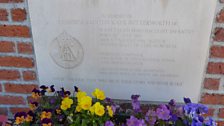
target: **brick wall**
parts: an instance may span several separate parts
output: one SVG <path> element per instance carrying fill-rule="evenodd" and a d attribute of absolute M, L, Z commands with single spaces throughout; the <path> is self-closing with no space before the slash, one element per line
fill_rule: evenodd
<path fill-rule="evenodd" d="M 208 63 L 203 86 L 201 98 L 201 103 L 208 105 L 210 109 L 209 110 L 209 116 L 213 116 L 216 119 L 220 126 L 224 126 L 224 0 L 219 0 L 217 6 L 216 11 L 216 15 L 214 19 L 213 27 L 210 42 L 210 57 L 209 55 Z"/>
<path fill-rule="evenodd" d="M 36 72 L 35 57 L 33 49 L 33 44 L 29 18 L 27 6 L 27 0 L 0 0 L 0 114 L 7 114 L 12 117 L 15 112 L 23 110 L 27 110 L 28 106 L 27 105 L 27 98 L 34 87 L 37 87 L 38 82 L 37 79 Z"/>
<path fill-rule="evenodd" d="M 31 91 L 38 83 L 36 71 L 35 58 L 33 51 L 33 46 L 32 35 L 30 29 L 30 22 L 28 13 L 27 8 L 27 0 L 0 0 L 0 114 L 7 114 L 11 115 L 17 111 L 23 110 L 27 110 L 27 103 L 26 99 Z M 201 102 L 208 105 L 210 108 L 208 116 L 213 116 L 218 122 L 219 120 L 220 125 L 224 125 L 224 0 L 219 0 L 217 6 L 216 17 L 215 17 L 211 36 L 210 49 L 210 56 L 208 60 L 208 64 L 205 76 L 204 85 L 202 91 L 202 95 Z"/>

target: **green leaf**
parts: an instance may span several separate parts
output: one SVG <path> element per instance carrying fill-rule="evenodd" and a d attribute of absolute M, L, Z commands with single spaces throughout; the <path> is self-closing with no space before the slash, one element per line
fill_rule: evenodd
<path fill-rule="evenodd" d="M 75 126 L 81 125 L 80 124 L 80 119 L 79 115 L 76 119 L 74 125 L 75 123 Z"/>
<path fill-rule="evenodd" d="M 87 120 L 83 119 L 82 118 L 82 122 L 81 126 L 87 126 Z"/>
<path fill-rule="evenodd" d="M 70 124 L 70 126 L 79 126 L 77 125 L 73 123 L 74 124 Z"/>
<path fill-rule="evenodd" d="M 175 126 L 185 126 L 185 125 L 181 120 L 177 120 Z"/>

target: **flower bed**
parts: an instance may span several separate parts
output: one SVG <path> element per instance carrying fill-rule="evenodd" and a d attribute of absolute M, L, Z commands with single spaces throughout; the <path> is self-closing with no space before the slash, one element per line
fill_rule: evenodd
<path fill-rule="evenodd" d="M 26 113 L 27 112 L 19 112 L 15 114 L 15 120 L 14 125 L 18 125 L 27 126 L 33 125 L 50 126 L 56 125 L 71 126 L 216 126 L 216 124 L 212 118 L 204 119 L 203 114 L 208 113 L 208 108 L 202 104 L 198 104 L 192 103 L 189 98 L 184 98 L 185 105 L 177 105 L 173 99 L 167 104 L 162 104 L 155 107 L 149 108 L 146 112 L 141 109 L 139 99 L 140 95 L 131 95 L 132 103 L 132 107 L 131 111 L 124 111 L 120 106 L 115 104 L 111 99 L 106 97 L 103 91 L 97 88 L 93 91 L 92 96 L 88 96 L 86 92 L 83 91 L 76 87 L 74 87 L 74 92 L 67 91 L 63 88 L 56 92 L 53 85 L 49 87 L 42 85 L 39 90 L 37 89 L 33 89 L 32 96 L 35 100 L 29 101 L 30 107 L 30 111 Z M 50 96 L 46 94 L 54 94 Z"/>

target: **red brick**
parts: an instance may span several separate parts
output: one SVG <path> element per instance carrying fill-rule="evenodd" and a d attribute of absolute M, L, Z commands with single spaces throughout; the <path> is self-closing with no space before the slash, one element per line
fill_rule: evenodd
<path fill-rule="evenodd" d="M 222 9 L 217 16 L 216 19 L 217 22 L 222 23 L 224 22 L 224 9 Z"/>
<path fill-rule="evenodd" d="M 32 54 L 33 52 L 33 47 L 32 43 L 18 43 L 18 52 L 21 53 L 28 54 Z"/>
<path fill-rule="evenodd" d="M 7 108 L 0 108 L 0 115 L 7 115 L 8 113 Z"/>
<path fill-rule="evenodd" d="M 9 83 L 4 85 L 5 87 L 5 92 L 18 93 L 31 94 L 33 89 L 39 87 L 35 84 L 12 84 Z"/>
<path fill-rule="evenodd" d="M 8 95 L 4 96 L 0 96 L 0 104 L 16 105 L 21 105 L 19 104 L 24 105 L 26 104 L 26 103 L 23 97 L 19 96 L 11 96 Z"/>
<path fill-rule="evenodd" d="M 213 108 L 209 108 L 208 111 L 208 113 L 203 115 L 205 117 L 210 117 L 214 116 L 214 113 L 215 109 Z"/>
<path fill-rule="evenodd" d="M 10 110 L 13 115 L 17 113 L 18 112 L 28 112 L 29 110 L 29 108 L 16 108 L 18 107 L 14 108 L 15 107 L 11 108 L 10 109 Z"/>
<path fill-rule="evenodd" d="M 32 68 L 34 66 L 33 59 L 31 58 L 17 57 L 8 56 L 4 57 L 0 57 L 0 66 L 13 67 L 19 67 Z"/>
<path fill-rule="evenodd" d="M 19 71 L 9 70 L 0 70 L 0 80 L 18 80 L 20 78 L 20 74 Z"/>
<path fill-rule="evenodd" d="M 222 46 L 212 46 L 211 49 L 210 53 L 211 57 L 220 58 L 224 58 L 224 47 Z"/>
<path fill-rule="evenodd" d="M 0 9 L 0 21 L 7 21 L 8 19 L 8 13 L 6 9 Z"/>
<path fill-rule="evenodd" d="M 23 2 L 23 0 L 0 0 L 0 3 L 19 3 Z"/>
<path fill-rule="evenodd" d="M 36 73 L 33 71 L 23 71 L 23 80 L 27 81 L 36 80 Z"/>
<path fill-rule="evenodd" d="M 219 110 L 218 117 L 220 118 L 224 118 L 224 108 L 220 108 Z"/>
<path fill-rule="evenodd" d="M 224 63 L 218 63 L 220 62 L 216 63 L 214 62 L 209 62 L 208 65 L 207 69 L 207 73 L 212 74 L 224 74 Z"/>
<path fill-rule="evenodd" d="M 224 95 L 218 94 L 204 94 L 201 99 L 201 103 L 205 104 L 220 105 L 224 105 Z"/>
<path fill-rule="evenodd" d="M 220 79 L 218 79 L 206 78 L 204 81 L 204 87 L 205 89 L 214 90 L 218 90 L 219 89 Z"/>
<path fill-rule="evenodd" d="M 15 52 L 15 46 L 13 42 L 1 41 L 0 42 L 0 52 Z"/>
<path fill-rule="evenodd" d="M 222 28 L 217 28 L 215 29 L 214 38 L 212 38 L 216 41 L 224 41 L 224 29 Z"/>
<path fill-rule="evenodd" d="M 15 25 L 0 25 L 0 36 L 11 37 L 23 37 L 27 38 L 30 37 L 30 31 L 29 27 L 25 26 Z"/>
<path fill-rule="evenodd" d="M 218 0 L 221 2 L 219 3 L 224 3 L 224 0 Z"/>
<path fill-rule="evenodd" d="M 20 22 L 26 20 L 26 14 L 27 14 L 25 9 L 17 8 L 16 9 L 12 9 L 11 11 L 12 19 L 13 21 L 17 21 Z"/>
<path fill-rule="evenodd" d="M 217 126 L 224 126 L 224 121 L 218 121 L 217 124 Z"/>

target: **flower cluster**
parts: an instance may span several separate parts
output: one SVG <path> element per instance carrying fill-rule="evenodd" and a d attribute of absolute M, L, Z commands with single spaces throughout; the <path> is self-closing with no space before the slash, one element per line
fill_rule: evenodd
<path fill-rule="evenodd" d="M 204 113 L 205 115 L 208 111 L 208 108 L 205 106 L 201 104 L 197 104 L 190 102 L 192 101 L 188 98 L 184 98 L 185 104 L 186 105 L 176 105 L 175 101 L 171 100 L 168 104 L 162 104 L 154 108 L 151 108 L 145 113 L 142 112 L 138 98 L 141 96 L 137 95 L 132 95 L 132 105 L 133 111 L 130 117 L 130 118 L 127 119 L 126 124 L 128 126 L 216 126 L 216 125 L 215 121 L 211 118 L 210 117 L 207 121 L 203 116 Z"/>
<path fill-rule="evenodd" d="M 131 103 L 132 107 L 131 111 L 127 111 L 114 103 L 111 99 L 106 97 L 104 91 L 97 88 L 89 95 L 85 92 L 75 86 L 73 92 L 68 91 L 63 88 L 57 91 L 55 90 L 53 85 L 49 87 L 43 85 L 38 89 L 33 89 L 32 94 L 33 100 L 29 101 L 30 111 L 26 113 L 27 112 L 19 112 L 15 114 L 14 125 L 30 126 L 31 125 L 49 126 L 60 125 L 83 126 L 216 126 L 216 124 L 212 118 L 204 118 L 203 115 L 208 112 L 208 108 L 202 104 L 198 104 L 192 103 L 189 98 L 184 98 L 185 105 L 177 105 L 173 99 L 167 104 L 162 104 L 157 106 L 153 106 L 146 110 L 141 108 L 141 104 L 139 100 L 140 95 L 131 95 L 132 102 Z"/>
<path fill-rule="evenodd" d="M 115 111 L 114 107 L 112 105 L 112 101 L 108 102 L 108 98 L 106 98 L 104 91 L 97 88 L 92 92 L 92 96 L 88 96 L 88 94 L 77 87 L 74 87 L 75 91 L 74 92 L 66 91 L 63 87 L 58 91 L 55 90 L 53 85 L 49 87 L 43 85 L 38 89 L 33 89 L 31 97 L 32 95 L 33 100 L 29 102 L 30 110 L 28 113 L 22 112 L 15 114 L 15 125 L 21 125 L 28 126 L 34 124 L 39 124 L 42 126 L 50 126 L 63 124 L 76 126 L 80 125 L 85 126 L 95 125 L 96 126 L 101 125 L 105 125 L 109 126 L 114 124 L 112 121 L 108 122 L 108 120 L 111 120 L 114 115 Z"/>

